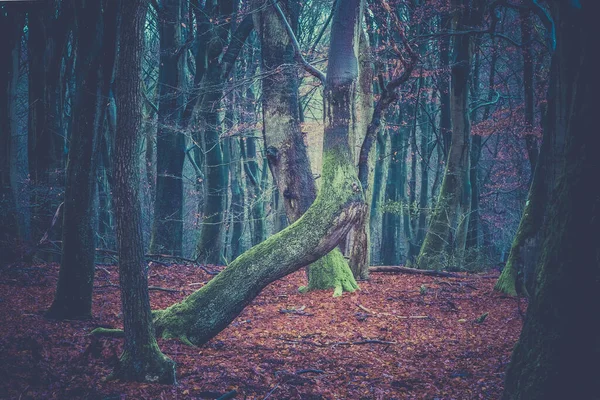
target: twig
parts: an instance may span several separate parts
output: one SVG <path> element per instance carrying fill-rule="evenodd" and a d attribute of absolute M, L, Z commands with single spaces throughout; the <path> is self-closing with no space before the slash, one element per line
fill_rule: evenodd
<path fill-rule="evenodd" d="M 296 371 L 295 374 L 299 375 L 307 373 L 309 373 L 323 374 L 325 373 L 323 370 L 315 369 L 303 369 Z"/>
<path fill-rule="evenodd" d="M 279 385 L 279 381 L 267 394 L 264 398 L 263 400 L 267 400 L 271 395 L 278 387 Z"/>
<path fill-rule="evenodd" d="M 393 344 L 397 344 L 397 342 L 386 341 L 375 339 L 368 339 L 359 341 L 349 342 L 336 342 L 322 343 L 314 342 L 303 340 L 296 340 L 281 338 L 276 338 L 279 340 L 295 343 L 305 344 L 312 345 L 318 347 L 343 346 L 359 345 L 368 344 L 385 344 L 389 345 Z"/>
<path fill-rule="evenodd" d="M 147 290 L 163 291 L 167 292 L 178 293 L 181 291 L 179 290 L 170 288 L 166 288 L 157 286 L 149 286 Z M 108 285 L 104 285 L 94 286 L 94 289 L 104 288 L 111 287 L 119 288 L 120 286 L 116 284 L 106 284 Z"/>

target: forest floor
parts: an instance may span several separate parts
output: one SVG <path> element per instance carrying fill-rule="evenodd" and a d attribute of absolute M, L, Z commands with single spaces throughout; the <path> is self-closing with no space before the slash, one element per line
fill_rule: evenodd
<path fill-rule="evenodd" d="M 121 351 L 122 339 L 111 338 L 93 339 L 87 334 L 98 326 L 121 327 L 118 269 L 113 266 L 97 267 L 92 320 L 59 322 L 45 319 L 42 314 L 51 302 L 58 275 L 56 263 L 32 266 L 11 266 L 0 271 L 0 399 L 214 399 L 235 389 L 239 399 L 499 399 L 502 389 L 504 372 L 521 328 L 525 302 L 501 296 L 492 291 L 495 280 L 489 276 L 461 274 L 459 279 L 373 273 L 370 282 L 360 282 L 361 291 L 333 299 L 332 292 L 298 293 L 297 288 L 304 284 L 304 272 L 298 272 L 268 286 L 228 328 L 202 347 L 188 347 L 175 340 L 159 340 L 160 349 L 177 363 L 178 386 L 105 381 Z M 165 266 L 154 264 L 150 270 L 150 285 L 174 290 L 150 290 L 152 308 L 164 308 L 198 289 L 212 277 L 200 268 L 188 266 Z M 489 313 L 483 321 L 477 321 L 485 313 Z"/>

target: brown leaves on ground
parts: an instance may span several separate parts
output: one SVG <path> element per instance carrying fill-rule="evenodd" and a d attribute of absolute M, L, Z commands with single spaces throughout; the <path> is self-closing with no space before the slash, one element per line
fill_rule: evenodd
<path fill-rule="evenodd" d="M 362 282 L 360 292 L 333 299 L 330 292 L 299 294 L 297 288 L 304 284 L 304 272 L 297 272 L 271 285 L 222 333 L 201 348 L 188 347 L 174 340 L 158 340 L 162 351 L 177 362 L 178 386 L 112 382 L 104 381 L 121 352 L 122 339 L 94 339 L 87 334 L 97 326 L 120 327 L 121 322 L 117 267 L 97 267 L 94 301 L 94 320 L 57 322 L 45 319 L 42 313 L 51 303 L 58 273 L 58 265 L 5 267 L 0 274 L 0 397 L 19 399 L 213 399 L 233 390 L 237 391 L 236 399 L 494 399 L 501 395 L 504 372 L 521 327 L 521 313 L 525 305 L 491 292 L 495 280 L 475 275 L 463 275 L 459 278 L 440 278 L 420 276 L 373 274 L 370 282 Z M 156 264 L 150 268 L 150 285 L 179 291 L 150 290 L 153 308 L 164 308 L 198 289 L 213 277 L 198 267 L 183 266 L 166 267 Z"/>

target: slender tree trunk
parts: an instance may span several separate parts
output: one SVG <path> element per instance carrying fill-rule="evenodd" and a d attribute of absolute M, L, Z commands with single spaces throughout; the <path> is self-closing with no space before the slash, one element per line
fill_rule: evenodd
<path fill-rule="evenodd" d="M 206 194 L 202 212 L 203 217 L 199 241 L 197 247 L 198 260 L 208 264 L 221 264 L 223 260 L 223 225 L 227 191 L 228 167 L 223 161 L 223 153 L 220 140 L 221 128 L 220 111 L 222 98 L 224 94 L 225 82 L 241 48 L 252 28 L 251 19 L 243 20 L 235 31 L 231 33 L 233 20 L 234 4 L 233 0 L 228 0 L 211 5 L 207 3 L 206 8 L 212 17 L 212 27 L 209 33 L 205 64 L 207 65 L 202 86 L 205 90 L 200 102 L 200 109 L 199 116 L 203 126 L 203 141 L 205 152 L 205 178 Z M 227 21 L 222 24 L 216 22 L 220 19 Z M 200 138 L 196 137 L 196 141 L 200 142 Z"/>
<path fill-rule="evenodd" d="M 180 128 L 179 123 L 182 117 L 183 99 L 182 75 L 180 71 L 182 62 L 185 58 L 181 53 L 181 2 L 177 0 L 167 0 L 162 2 L 158 13 L 160 42 L 158 125 L 156 148 L 157 148 L 156 195 L 154 203 L 154 216 L 150 246 L 151 252 L 181 255 L 183 239 L 183 183 L 182 176 L 185 153 L 185 137 Z"/>
<path fill-rule="evenodd" d="M 0 43 L 0 59 L 4 60 L 0 65 L 0 266 L 14 262 L 18 256 L 18 246 L 20 237 L 16 215 L 17 208 L 14 194 L 11 183 L 12 163 L 12 136 L 16 129 L 15 106 L 15 97 L 17 81 L 19 74 L 19 63 L 21 38 L 25 17 L 24 13 L 13 5 L 3 5 L 4 9 L 0 15 L 0 35 L 3 39 Z"/>
<path fill-rule="evenodd" d="M 106 103 L 103 99 L 107 97 L 113 73 L 116 44 L 117 4 L 112 4 L 105 9 L 104 16 L 100 3 L 84 2 L 76 5 L 75 33 L 77 37 L 77 59 L 75 67 L 76 92 L 74 98 L 72 131 L 70 135 L 65 190 L 65 198 L 63 207 L 62 256 L 60 272 L 54 300 L 47 314 L 50 318 L 64 319 L 91 318 L 93 282 L 95 269 L 96 217 L 95 202 L 97 154 L 99 133 L 104 121 Z"/>
<path fill-rule="evenodd" d="M 589 0 L 575 2 L 555 1 L 550 2 L 556 30 L 555 74 L 551 76 L 546 129 L 556 130 L 556 137 L 566 137 L 566 150 L 563 157 L 554 160 L 559 166 L 560 171 L 554 196 L 551 200 L 549 213 L 543 224 L 543 249 L 538 263 L 537 284 L 529 305 L 524 325 L 507 371 L 503 399 L 518 400 L 567 399 L 595 399 L 600 391 L 600 369 L 597 361 L 600 357 L 600 315 L 596 306 L 600 303 L 600 187 L 597 183 L 600 172 L 600 160 L 597 156 L 600 139 L 597 133 L 596 102 L 600 87 L 598 77 L 597 39 L 600 33 L 597 17 L 597 3 Z"/>
<path fill-rule="evenodd" d="M 34 243 L 39 241 L 50 226 L 54 214 L 60 202 L 58 195 L 63 184 L 64 156 L 67 145 L 66 129 L 64 130 L 62 69 L 63 55 L 71 28 L 73 19 L 72 4 L 62 3 L 57 12 L 54 3 L 48 2 L 40 5 L 33 5 L 28 14 L 28 46 L 29 78 L 28 82 L 29 94 L 29 112 L 28 155 L 29 171 L 33 192 L 32 201 L 32 236 Z M 60 236 L 60 224 L 53 229 L 53 237 Z"/>
<path fill-rule="evenodd" d="M 123 22 L 120 27 L 120 43 L 115 86 L 118 115 L 115 149 L 115 165 L 114 203 L 117 220 L 117 232 L 121 294 L 125 336 L 124 351 L 112 376 L 127 381 L 138 381 L 168 383 L 175 383 L 175 364 L 160 352 L 155 338 L 148 292 L 148 272 L 144 257 L 140 195 L 140 177 L 138 153 L 140 144 L 142 115 L 141 70 L 144 26 L 148 4 L 145 0 L 125 0 L 121 2 L 120 15 Z"/>
<path fill-rule="evenodd" d="M 287 228 L 241 255 L 205 286 L 179 303 L 154 314 L 157 333 L 163 337 L 175 337 L 197 345 L 204 343 L 226 327 L 266 285 L 316 260 L 331 251 L 365 211 L 364 197 L 351 156 L 351 149 L 348 142 L 349 138 L 353 92 L 358 78 L 357 54 L 352 44 L 357 38 L 357 26 L 362 20 L 363 0 L 348 0 L 341 6 L 337 3 L 333 20 L 328 70 L 325 91 L 325 124 L 323 170 L 323 185 L 315 201 L 303 216 Z"/>
<path fill-rule="evenodd" d="M 525 116 L 525 140 L 528 157 L 532 173 L 534 172 L 538 156 L 538 151 L 535 137 L 532 133 L 534 125 L 534 69 L 533 56 L 531 53 L 532 22 L 530 18 L 530 10 L 523 9 L 519 11 L 521 27 L 521 37 L 523 60 L 523 76 Z"/>
<path fill-rule="evenodd" d="M 399 208 L 395 207 L 391 210 L 388 206 L 388 210 L 384 211 L 382 221 L 382 250 L 381 248 L 382 262 L 385 265 L 400 265 L 400 240 L 401 212 Z M 390 133 L 391 141 L 389 163 L 385 199 L 391 204 L 397 205 L 401 201 L 400 196 L 400 190 L 399 186 L 403 183 L 401 177 L 401 165 L 404 161 L 402 157 L 403 138 L 402 131 Z"/>
<path fill-rule="evenodd" d="M 470 122 L 468 106 L 469 85 L 471 62 L 471 48 L 469 35 L 456 35 L 454 39 L 454 57 L 451 73 L 450 110 L 452 126 L 452 139 L 441 189 L 430 223 L 430 227 L 422 245 L 417 262 L 417 267 L 425 269 L 435 269 L 451 266 L 456 268 L 461 266 L 466 242 L 471 199 L 471 190 L 469 176 L 469 158 Z M 456 12 L 452 25 L 454 29 L 461 29 L 472 22 L 472 6 L 470 0 L 453 0 L 452 5 Z M 448 257 L 453 256 L 454 262 Z"/>

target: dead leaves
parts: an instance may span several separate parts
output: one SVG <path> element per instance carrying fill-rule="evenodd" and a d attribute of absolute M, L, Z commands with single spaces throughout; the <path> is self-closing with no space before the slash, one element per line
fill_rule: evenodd
<path fill-rule="evenodd" d="M 163 352 L 177 361 L 178 387 L 104 381 L 121 351 L 122 339 L 91 338 L 88 333 L 97 326 L 121 327 L 119 290 L 96 290 L 94 300 L 94 320 L 88 321 L 55 322 L 39 316 L 51 302 L 58 271 L 58 265 L 43 265 L 4 274 L 0 282 L 0 343 L 2 358 L 0 362 L 0 397 L 57 399 L 68 398 L 173 398 L 188 399 L 217 398 L 235 392 L 238 399 L 401 399 L 499 398 L 502 388 L 503 373 L 520 330 L 521 322 L 515 301 L 490 294 L 494 280 L 462 275 L 458 278 L 373 274 L 372 280 L 361 284 L 362 291 L 333 299 L 329 291 L 299 294 L 295 288 L 304 284 L 304 274 L 299 272 L 272 284 L 244 310 L 232 324 L 208 344 L 199 348 L 188 347 L 175 340 L 158 340 Z M 165 308 L 207 283 L 213 276 L 199 268 L 184 266 L 166 267 L 156 264 L 150 269 L 150 285 L 171 290 L 153 290 L 150 294 L 153 308 Z M 97 269 L 96 285 L 112 285 L 118 282 L 117 267 L 104 266 Z"/>

